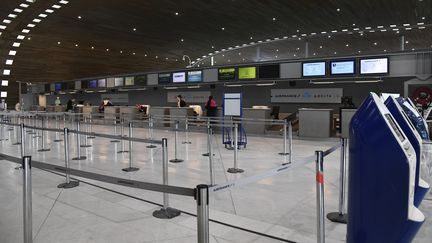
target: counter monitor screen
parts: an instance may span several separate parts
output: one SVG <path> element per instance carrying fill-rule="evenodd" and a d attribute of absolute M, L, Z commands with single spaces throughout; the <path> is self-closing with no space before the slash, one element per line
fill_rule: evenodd
<path fill-rule="evenodd" d="M 162 73 L 158 74 L 158 82 L 161 83 L 170 83 L 171 81 L 171 74 L 169 73 Z"/>
<path fill-rule="evenodd" d="M 81 89 L 85 89 L 89 88 L 89 81 L 87 80 L 83 80 L 85 81 L 81 81 Z"/>
<path fill-rule="evenodd" d="M 135 81 L 134 77 L 126 77 L 125 80 L 125 85 L 127 86 L 131 86 L 135 85 Z"/>
<path fill-rule="evenodd" d="M 62 89 L 61 84 L 62 83 L 56 83 L 55 86 L 55 91 L 61 91 L 61 87 Z"/>
<path fill-rule="evenodd" d="M 308 63 L 303 63 L 302 65 L 303 73 L 303 77 L 326 76 L 326 63 L 324 62 L 310 62 Z"/>
<path fill-rule="evenodd" d="M 390 125 L 395 132 L 397 136 L 400 141 L 400 142 L 404 142 L 405 141 L 405 137 L 404 136 L 397 125 L 396 126 L 396 122 L 392 119 L 394 118 L 389 114 L 385 114 L 385 116 L 387 120 L 390 124 Z"/>
<path fill-rule="evenodd" d="M 189 71 L 188 74 L 188 79 L 187 77 L 188 82 L 201 82 L 202 80 L 202 71 Z"/>
<path fill-rule="evenodd" d="M 360 60 L 360 74 L 387 74 L 388 72 L 388 58 L 377 58 L 375 59 L 364 59 Z"/>
<path fill-rule="evenodd" d="M 239 78 L 240 80 L 249 79 L 256 79 L 256 67 L 240 67 L 238 73 Z"/>
<path fill-rule="evenodd" d="M 117 77 L 116 79 L 115 77 L 115 81 L 114 83 L 115 87 L 123 86 L 124 84 L 124 78 L 122 77 Z"/>
<path fill-rule="evenodd" d="M 89 88 L 97 88 L 98 80 L 90 80 L 89 83 Z"/>
<path fill-rule="evenodd" d="M 107 78 L 107 87 L 110 88 L 114 87 L 115 85 L 115 79 L 113 78 Z"/>
<path fill-rule="evenodd" d="M 173 73 L 173 83 L 182 83 L 186 82 L 186 73 L 184 72 L 176 72 L 178 73 Z"/>
<path fill-rule="evenodd" d="M 135 85 L 137 85 L 142 86 L 147 85 L 147 75 L 142 75 L 140 76 L 135 76 Z"/>
<path fill-rule="evenodd" d="M 220 68 L 218 71 L 218 79 L 221 80 L 234 80 L 235 78 L 235 68 Z"/>
<path fill-rule="evenodd" d="M 74 90 L 75 88 L 75 82 L 67 82 L 66 85 L 66 89 L 69 90 Z"/>
<path fill-rule="evenodd" d="M 259 66 L 259 78 L 262 79 L 280 78 L 280 65 L 278 64 L 276 65 L 267 65 Z"/>
<path fill-rule="evenodd" d="M 330 71 L 331 75 L 354 75 L 355 73 L 355 60 L 349 60 L 345 61 L 332 61 L 330 64 Z"/>
<path fill-rule="evenodd" d="M 98 87 L 102 88 L 106 87 L 106 79 L 99 79 L 98 82 Z"/>

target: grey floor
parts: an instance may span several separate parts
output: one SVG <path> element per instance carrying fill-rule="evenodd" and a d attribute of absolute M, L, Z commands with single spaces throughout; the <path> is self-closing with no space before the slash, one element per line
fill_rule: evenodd
<path fill-rule="evenodd" d="M 196 218 L 185 214 L 171 220 L 163 220 L 152 217 L 152 212 L 160 207 L 149 203 L 84 183 L 73 189 L 58 189 L 57 185 L 65 181 L 63 177 L 33 168 L 33 216 L 34 242 L 42 243 L 93 242 L 196 242 Z M 222 222 L 261 233 L 296 242 L 316 242 L 316 225 L 315 166 L 312 160 L 309 164 L 263 180 L 226 192 L 210 194 L 210 218 Z M 157 183 L 162 183 L 161 148 L 147 149 L 146 144 L 134 143 L 133 150 L 133 164 L 141 169 L 137 172 L 129 173 L 120 170 L 128 165 L 128 154 L 117 154 L 122 145 L 110 143 L 109 139 L 97 138 L 89 141 L 93 147 L 82 149 L 82 153 L 88 156 L 87 160 L 70 162 L 73 168 L 124 178 Z M 277 154 L 282 151 L 282 138 L 249 136 L 248 147 L 239 151 L 239 167 L 246 171 L 242 174 L 227 174 L 226 169 L 233 166 L 233 152 L 224 148 L 221 136 L 217 134 L 213 136 L 215 156 L 215 179 L 217 184 L 250 176 L 278 166 L 286 161 L 286 157 Z M 14 168 L 18 165 L 4 160 L 0 164 L 0 243 L 22 242 L 22 172 Z M 179 134 L 178 157 L 186 161 L 178 164 L 169 163 L 169 184 L 192 188 L 199 184 L 209 183 L 209 159 L 200 155 L 206 151 L 206 134 L 191 131 L 189 137 L 192 145 L 181 144 L 184 139 L 184 133 Z M 339 149 L 325 159 L 325 213 L 337 210 L 338 191 Z M 210 223 L 211 242 L 283 242 L 277 240 L 214 223 Z M 41 140 L 27 136 L 27 155 L 31 155 L 34 160 L 63 165 L 63 142 L 53 143 L 54 134 L 50 134 L 46 145 L 52 149 L 48 152 L 37 152 L 41 144 Z M 316 141 L 294 139 L 294 161 L 313 155 L 315 150 L 324 150 L 337 144 L 338 140 Z M 163 196 L 159 193 L 130 188 L 83 179 L 83 181 L 152 202 L 161 203 Z M 432 238 L 432 200 L 424 200 L 421 209 L 428 218 L 416 238 L 415 242 L 430 243 Z M 346 226 L 326 221 L 326 242 L 345 242 Z M 196 202 L 191 198 L 180 196 L 170 196 L 170 206 L 191 213 L 196 212 Z M 16 140 L 10 131 L 10 140 L 1 142 L 0 152 L 18 157 L 20 148 L 11 144 Z M 164 137 L 169 138 L 169 159 L 174 157 L 173 131 L 155 129 L 155 138 L 160 139 Z M 112 126 L 94 126 L 95 131 L 112 135 Z M 140 137 L 147 137 L 147 129 L 135 129 L 135 136 Z M 70 140 L 71 146 L 71 157 L 76 156 L 75 141 L 72 136 Z"/>

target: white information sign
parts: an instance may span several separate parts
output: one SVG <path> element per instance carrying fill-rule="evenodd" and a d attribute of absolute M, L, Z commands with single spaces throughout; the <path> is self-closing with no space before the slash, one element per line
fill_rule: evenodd
<path fill-rule="evenodd" d="M 360 74 L 384 74 L 388 73 L 388 58 L 378 58 L 376 59 L 366 59 L 360 60 Z"/>
<path fill-rule="evenodd" d="M 241 116 L 242 114 L 241 94 L 242 93 L 227 93 L 225 94 L 224 95 L 224 116 Z"/>
<path fill-rule="evenodd" d="M 187 104 L 204 104 L 208 101 L 208 97 L 211 95 L 211 91 L 191 91 L 189 92 L 180 91 L 176 92 L 168 92 L 167 95 L 167 102 L 170 103 L 177 103 L 177 101 L 176 97 L 180 95 L 185 98 L 184 99 Z"/>
<path fill-rule="evenodd" d="M 316 89 L 271 89 L 271 103 L 341 103 L 341 99 L 343 95 L 343 88 L 332 88 L 322 89 L 318 88 Z"/>
<path fill-rule="evenodd" d="M 114 105 L 124 104 L 128 104 L 129 100 L 128 94 L 126 93 L 122 93 L 124 94 L 103 94 L 101 95 L 101 99 L 104 100 L 109 99 L 113 104 Z"/>

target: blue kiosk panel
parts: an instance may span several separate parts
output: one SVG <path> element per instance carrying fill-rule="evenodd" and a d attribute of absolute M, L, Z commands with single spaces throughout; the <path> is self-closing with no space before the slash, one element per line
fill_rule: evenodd
<path fill-rule="evenodd" d="M 352 118 L 350 127 L 349 154 L 349 170 L 347 243 L 382 243 L 411 242 L 424 221 L 424 216 L 414 205 L 414 192 L 416 161 L 416 154 L 407 137 L 383 103 L 376 94 L 371 93 Z"/>
<path fill-rule="evenodd" d="M 396 99 L 407 115 L 416 128 L 423 140 L 430 140 L 428 128 L 427 124 L 424 119 L 418 111 L 414 104 L 412 102 L 409 98 L 398 97 Z"/>
<path fill-rule="evenodd" d="M 422 139 L 415 127 L 410 120 L 403 109 L 398 102 L 394 97 L 390 96 L 385 102 L 386 106 L 407 137 L 414 149 L 416 154 L 416 164 L 415 183 L 414 204 L 417 208 L 419 206 L 429 190 L 430 186 L 421 178 L 422 154 Z"/>

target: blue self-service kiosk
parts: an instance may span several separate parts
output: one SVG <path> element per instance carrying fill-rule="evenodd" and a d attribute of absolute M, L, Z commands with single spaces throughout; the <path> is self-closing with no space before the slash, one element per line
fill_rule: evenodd
<path fill-rule="evenodd" d="M 429 184 L 422 178 L 421 168 L 423 163 L 422 158 L 422 139 L 420 135 L 417 131 L 414 125 L 398 102 L 395 97 L 389 96 L 385 102 L 386 106 L 400 127 L 407 137 L 414 149 L 416 153 L 416 164 L 415 183 L 414 204 L 417 208 L 419 206 L 426 195 L 430 188 Z"/>
<path fill-rule="evenodd" d="M 384 104 L 376 94 L 371 93 L 358 109 L 351 121 L 350 128 L 349 153 L 348 215 L 347 243 L 382 243 L 411 242 L 420 228 L 425 219 L 423 215 L 414 204 L 415 177 L 416 167 L 416 154 L 413 147 L 400 127 Z"/>
<path fill-rule="evenodd" d="M 418 111 L 416 107 L 413 103 L 409 98 L 398 97 L 396 99 L 407 115 L 417 130 L 423 140 L 430 140 L 428 126 L 425 120 Z"/>

